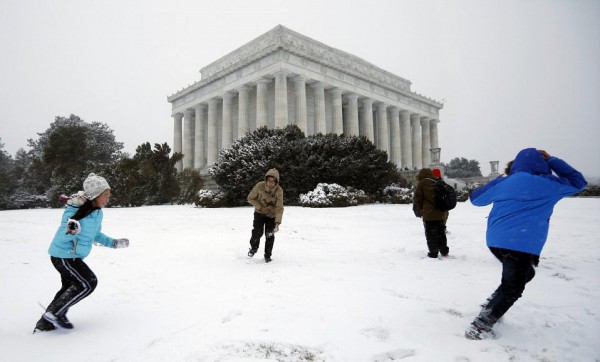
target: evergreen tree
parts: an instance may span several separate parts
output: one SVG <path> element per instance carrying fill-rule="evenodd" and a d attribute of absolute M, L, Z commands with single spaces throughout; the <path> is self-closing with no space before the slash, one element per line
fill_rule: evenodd
<path fill-rule="evenodd" d="M 29 184 L 22 191 L 46 194 L 52 205 L 58 205 L 57 198 L 62 193 L 71 193 L 81 189 L 82 183 L 90 172 L 99 173 L 98 170 L 107 168 L 115 163 L 121 156 L 122 143 L 116 141 L 112 130 L 105 124 L 97 122 L 87 123 L 74 114 L 67 117 L 56 117 L 54 121 L 46 131 L 38 134 L 39 138 L 35 140 L 28 140 L 31 150 L 27 153 L 26 167 L 23 171 L 23 178 L 29 180 L 22 182 Z"/>
<path fill-rule="evenodd" d="M 454 178 L 480 177 L 482 176 L 479 165 L 479 162 L 475 160 L 469 160 L 463 157 L 459 158 L 458 157 L 453 159 L 447 164 L 445 164 L 445 172 L 447 177 Z"/>
<path fill-rule="evenodd" d="M 14 168 L 14 162 L 11 156 L 4 149 L 4 144 L 2 143 L 0 137 L 0 209 L 5 209 L 10 208 L 11 204 L 10 200 L 10 196 L 14 193 L 17 187 L 17 181 L 15 175 Z"/>
<path fill-rule="evenodd" d="M 154 151 L 148 142 L 137 147 L 136 152 L 133 158 L 138 164 L 138 168 L 139 176 L 141 181 L 139 185 L 141 194 L 145 196 L 143 204 L 152 205 L 175 202 L 180 193 L 180 189 L 177 177 L 176 163 L 183 159 L 182 153 L 176 153 L 172 156 L 169 156 L 171 150 L 167 143 L 162 144 L 155 144 Z"/>

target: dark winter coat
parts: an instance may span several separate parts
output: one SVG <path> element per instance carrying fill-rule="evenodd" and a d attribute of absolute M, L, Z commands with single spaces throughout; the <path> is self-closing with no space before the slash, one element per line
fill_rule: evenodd
<path fill-rule="evenodd" d="M 434 184 L 435 186 L 435 177 L 431 169 L 427 168 L 422 168 L 416 176 L 417 182 L 416 190 L 413 195 L 413 208 L 417 210 L 422 215 L 423 221 L 433 221 L 446 220 L 448 216 L 448 211 L 439 211 L 434 207 L 435 193 Z"/>
<path fill-rule="evenodd" d="M 587 184 L 582 174 L 560 159 L 555 157 L 550 157 L 546 160 L 535 148 L 528 148 L 519 152 L 515 159 L 508 177 L 498 178 L 475 190 L 470 196 L 471 203 L 477 206 L 485 206 L 494 203 L 488 219 L 487 232 L 486 237 L 488 246 L 524 252 L 536 255 L 540 255 L 547 238 L 550 218 L 555 204 L 564 197 L 575 193 L 583 189 Z M 559 177 L 552 175 L 553 170 Z"/>
<path fill-rule="evenodd" d="M 79 207 L 71 206 L 67 206 L 63 214 L 60 227 L 59 227 L 49 248 L 49 254 L 54 257 L 61 258 L 79 258 L 83 259 L 88 256 L 92 248 L 94 241 L 108 247 L 113 247 L 113 238 L 107 236 L 101 232 L 101 227 L 103 216 L 102 208 L 94 211 L 89 215 L 79 220 L 81 227 L 81 232 L 76 235 L 67 234 L 67 221 L 74 216 Z"/>
<path fill-rule="evenodd" d="M 280 176 L 276 169 L 270 169 L 265 176 L 265 180 L 257 183 L 247 197 L 247 201 L 255 207 L 255 211 L 268 217 L 275 218 L 276 224 L 281 224 L 284 207 L 283 206 L 283 190 L 279 185 Z M 276 185 L 272 189 L 268 189 L 265 182 L 270 175 L 276 179 Z"/>

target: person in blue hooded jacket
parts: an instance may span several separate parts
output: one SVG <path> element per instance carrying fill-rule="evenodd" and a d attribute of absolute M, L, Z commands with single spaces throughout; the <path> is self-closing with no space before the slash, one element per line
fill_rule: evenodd
<path fill-rule="evenodd" d="M 57 327 L 63 329 L 73 329 L 72 325 L 66 316 L 68 309 L 88 296 L 94 291 L 97 285 L 97 279 L 95 275 L 83 260 L 90 252 L 94 243 L 113 248 L 123 248 L 129 246 L 129 239 L 114 239 L 101 232 L 103 214 L 102 209 L 109 201 L 111 190 L 107 182 L 104 178 L 91 173 L 83 183 L 84 190 L 65 199 L 67 205 L 63 213 L 61 223 L 52 241 L 48 251 L 53 265 L 60 274 L 62 286 L 36 325 L 34 332 L 52 330 Z"/>
<path fill-rule="evenodd" d="M 533 265 L 538 260 L 547 238 L 550 218 L 555 204 L 564 197 L 571 195 L 583 189 L 587 184 L 582 174 L 559 158 L 550 156 L 547 152 L 533 148 L 520 150 L 513 162 L 508 176 L 495 179 L 474 191 L 470 196 L 472 204 L 479 207 L 494 204 L 488 218 L 486 235 L 487 245 L 492 253 L 502 264 L 502 276 L 500 285 L 487 300 L 480 313 L 465 332 L 466 337 L 470 339 L 481 339 L 495 337 L 493 326 L 522 295 L 526 284 L 533 279 L 535 272 Z"/>

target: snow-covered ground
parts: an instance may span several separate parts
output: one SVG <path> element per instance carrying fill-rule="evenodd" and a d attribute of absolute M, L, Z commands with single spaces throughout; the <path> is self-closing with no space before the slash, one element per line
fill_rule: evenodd
<path fill-rule="evenodd" d="M 451 214 L 448 225 L 451 259 L 437 260 L 425 258 L 426 249 L 422 223 L 412 215 L 411 205 L 373 205 L 336 209 L 286 208 L 281 231 L 277 234 L 272 264 L 263 263 L 262 247 L 253 259 L 246 256 L 253 214 L 251 208 L 203 209 L 190 206 L 167 206 L 105 209 L 103 231 L 109 236 L 130 238 L 131 248 L 115 250 L 97 246 L 86 260 L 100 280 L 96 292 L 68 312 L 75 330 L 31 334 L 35 323 L 42 313 L 39 303 L 47 305 L 60 285 L 58 274 L 53 268 L 46 251 L 60 219 L 62 209 L 0 211 L 0 360 L 7 361 L 368 361 L 414 360 L 420 361 L 599 361 L 600 353 L 600 199 L 565 199 L 558 204 L 551 222 L 550 235 L 534 280 L 529 284 L 522 297 L 496 327 L 498 340 L 468 341 L 462 334 L 479 310 L 479 305 L 499 284 L 501 266 L 486 249 L 484 240 L 486 217 L 490 210 L 462 203 Z"/>

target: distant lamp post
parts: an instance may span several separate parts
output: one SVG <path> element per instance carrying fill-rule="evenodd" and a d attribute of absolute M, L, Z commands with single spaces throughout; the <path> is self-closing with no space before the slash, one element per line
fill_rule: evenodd
<path fill-rule="evenodd" d="M 498 171 L 499 161 L 490 161 L 490 166 L 491 170 L 490 177 L 493 178 L 494 178 L 500 175 L 499 174 Z"/>
<path fill-rule="evenodd" d="M 440 161 L 441 148 L 437 147 L 439 148 L 430 148 L 431 163 L 428 168 L 434 169 L 436 168 L 440 170 L 443 178 L 445 174 L 445 172 L 444 168 Z"/>
<path fill-rule="evenodd" d="M 440 160 L 441 148 L 437 147 L 439 148 L 430 148 L 431 162 L 432 165 L 438 165 L 440 164 Z"/>

